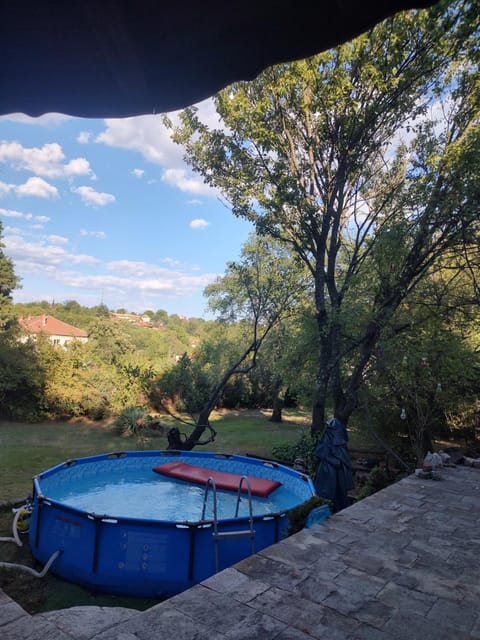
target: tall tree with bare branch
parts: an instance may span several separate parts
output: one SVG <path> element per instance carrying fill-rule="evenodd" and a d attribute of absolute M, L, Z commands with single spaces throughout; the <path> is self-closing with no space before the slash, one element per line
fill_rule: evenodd
<path fill-rule="evenodd" d="M 215 105 L 225 127 L 211 130 L 199 120 L 195 107 L 182 112 L 182 125 L 175 130 L 174 139 L 185 146 L 188 163 L 210 184 L 219 189 L 235 215 L 253 221 L 259 233 L 275 238 L 289 246 L 307 268 L 312 282 L 312 300 L 317 326 L 317 371 L 313 386 L 312 431 L 321 432 L 331 402 L 334 415 L 346 423 L 356 406 L 358 391 L 375 346 L 419 281 L 433 270 L 437 262 L 466 243 L 473 247 L 478 229 L 480 190 L 480 86 L 478 74 L 479 17 L 474 2 L 441 2 L 431 10 L 410 12 L 393 17 L 353 41 L 309 59 L 270 68 L 253 82 L 235 84 L 215 97 Z"/>

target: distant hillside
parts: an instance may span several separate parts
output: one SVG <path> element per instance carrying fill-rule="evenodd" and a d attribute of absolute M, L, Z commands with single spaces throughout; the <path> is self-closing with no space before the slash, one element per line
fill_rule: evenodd
<path fill-rule="evenodd" d="M 110 310 L 104 304 L 93 307 L 84 307 L 75 301 L 68 301 L 64 303 L 50 303 L 45 301 L 26 303 L 18 303 L 13 306 L 18 317 L 38 316 L 44 314 L 48 315 L 87 331 L 98 319 L 108 319 L 117 326 L 120 331 L 128 336 L 136 351 L 141 353 L 146 360 L 157 365 L 170 363 L 186 352 L 192 353 L 215 322 L 196 318 L 187 318 L 174 314 L 169 315 L 165 310 L 148 311 L 138 314 L 129 312 L 125 309 Z"/>

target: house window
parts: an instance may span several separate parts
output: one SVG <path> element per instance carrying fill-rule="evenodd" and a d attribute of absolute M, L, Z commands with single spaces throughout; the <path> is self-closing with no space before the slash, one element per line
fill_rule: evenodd
<path fill-rule="evenodd" d="M 58 345 L 60 344 L 60 339 L 53 339 L 53 344 Z"/>

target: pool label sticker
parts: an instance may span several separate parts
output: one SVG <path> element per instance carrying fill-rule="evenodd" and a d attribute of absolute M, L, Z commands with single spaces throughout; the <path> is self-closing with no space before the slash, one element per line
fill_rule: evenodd
<path fill-rule="evenodd" d="M 82 523 L 78 521 L 59 515 L 55 515 L 55 522 L 54 526 L 52 530 L 52 534 L 57 535 L 62 537 L 66 537 L 75 539 L 79 539 L 81 536 Z"/>
<path fill-rule="evenodd" d="M 139 571 L 139 567 L 142 572 L 150 571 L 163 572 L 167 570 L 168 549 L 170 537 L 167 534 L 157 533 L 153 535 L 149 535 L 144 532 L 131 532 L 125 531 L 122 535 L 121 549 L 123 558 L 118 564 L 119 568 L 126 571 Z"/>

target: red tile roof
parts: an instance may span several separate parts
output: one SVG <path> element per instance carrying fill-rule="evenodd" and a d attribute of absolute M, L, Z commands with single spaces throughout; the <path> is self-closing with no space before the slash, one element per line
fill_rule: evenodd
<path fill-rule="evenodd" d="M 50 335 L 67 336 L 77 338 L 87 338 L 88 336 L 87 332 L 55 318 L 44 314 L 39 316 L 33 316 L 25 318 L 21 318 L 20 322 L 27 331 L 32 334 L 44 333 Z"/>

